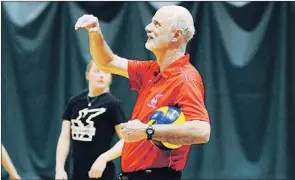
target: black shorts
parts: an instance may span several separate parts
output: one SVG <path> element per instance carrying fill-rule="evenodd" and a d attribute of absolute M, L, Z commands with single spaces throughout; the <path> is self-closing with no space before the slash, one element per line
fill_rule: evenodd
<path fill-rule="evenodd" d="M 90 179 L 87 172 L 87 174 L 78 173 L 80 174 L 76 173 L 73 173 L 72 178 L 74 180 L 93 180 L 95 179 Z M 115 174 L 109 174 L 105 175 L 105 173 L 102 178 L 99 178 L 99 180 L 116 180 L 119 178 L 116 178 Z"/>
<path fill-rule="evenodd" d="M 182 171 L 176 171 L 170 168 L 156 168 L 154 169 L 150 169 L 133 172 L 125 173 L 123 171 L 119 177 L 120 180 L 181 180 Z"/>
<path fill-rule="evenodd" d="M 98 179 L 100 180 L 118 180 L 118 178 L 115 173 L 115 168 L 113 164 L 108 164 L 104 172 L 103 173 L 101 178 Z M 92 180 L 94 179 L 90 179 L 88 175 L 88 172 L 83 172 L 75 171 L 74 169 L 72 176 L 72 180 Z"/>

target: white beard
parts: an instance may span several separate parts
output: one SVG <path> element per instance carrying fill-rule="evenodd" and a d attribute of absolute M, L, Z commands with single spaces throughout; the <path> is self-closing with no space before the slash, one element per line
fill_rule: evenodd
<path fill-rule="evenodd" d="M 156 43 L 155 43 L 154 39 L 148 39 L 145 44 L 146 49 L 150 50 L 150 51 L 156 47 Z"/>
<path fill-rule="evenodd" d="M 158 49 L 160 49 L 166 47 L 168 42 L 163 41 L 163 39 L 153 38 L 155 39 L 148 39 L 145 44 L 146 49 L 150 50 L 151 51 Z"/>

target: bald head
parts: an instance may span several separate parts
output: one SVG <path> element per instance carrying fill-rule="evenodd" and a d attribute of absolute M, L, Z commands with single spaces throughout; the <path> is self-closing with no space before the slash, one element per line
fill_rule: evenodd
<path fill-rule="evenodd" d="M 175 5 L 166 5 L 168 6 L 164 6 L 160 8 L 157 12 L 164 12 L 171 15 L 182 16 L 185 18 L 190 18 L 192 21 L 192 17 L 189 11 L 185 8 L 181 6 Z"/>
<path fill-rule="evenodd" d="M 181 30 L 184 40 L 186 43 L 191 40 L 195 32 L 194 23 L 193 18 L 190 12 L 185 8 L 181 6 L 173 5 L 167 5 L 169 6 L 164 6 L 157 11 L 157 13 L 162 13 L 166 15 L 167 18 L 168 16 L 170 20 L 171 18 L 171 26 L 172 30 Z"/>

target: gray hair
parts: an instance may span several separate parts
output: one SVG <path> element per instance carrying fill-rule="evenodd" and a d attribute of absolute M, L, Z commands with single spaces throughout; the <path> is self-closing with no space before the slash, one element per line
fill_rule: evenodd
<path fill-rule="evenodd" d="M 194 21 L 192 16 L 190 12 L 185 8 L 181 6 L 174 5 L 170 5 L 162 8 L 169 8 L 169 10 L 171 13 L 174 19 L 174 23 L 171 26 L 171 30 L 181 30 L 183 35 L 184 41 L 186 43 L 188 43 L 193 37 L 195 33 Z"/>
<path fill-rule="evenodd" d="M 193 37 L 195 33 L 195 29 L 194 24 L 190 22 L 187 20 L 181 19 L 183 18 L 179 18 L 172 24 L 171 29 L 172 30 L 182 30 L 183 36 L 185 43 L 188 43 Z"/>

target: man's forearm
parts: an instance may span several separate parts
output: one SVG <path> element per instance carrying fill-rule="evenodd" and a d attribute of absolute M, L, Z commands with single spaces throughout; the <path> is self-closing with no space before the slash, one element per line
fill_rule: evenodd
<path fill-rule="evenodd" d="M 153 140 L 162 141 L 160 142 L 165 142 L 177 145 L 185 145 L 196 144 L 200 144 L 208 142 L 210 135 L 210 127 L 209 123 L 200 121 L 189 121 L 180 124 L 160 125 L 154 125 L 155 130 L 155 134 L 153 136 Z"/>
<path fill-rule="evenodd" d="M 111 149 L 110 149 L 101 155 L 101 156 L 105 158 L 108 162 L 113 160 L 119 157 L 120 156 L 121 156 L 123 146 L 124 142 L 124 139 L 119 140 Z"/>
<path fill-rule="evenodd" d="M 58 142 L 56 153 L 56 170 L 64 169 L 64 167 L 69 151 L 70 141 L 71 140 L 65 137 L 61 136 L 60 135 Z"/>
<path fill-rule="evenodd" d="M 97 63 L 95 64 L 101 67 L 99 68 L 103 68 L 108 65 L 110 61 L 114 58 L 114 55 L 112 51 L 108 45 L 105 41 L 101 32 L 89 32 L 89 39 L 90 53 L 94 62 Z"/>

